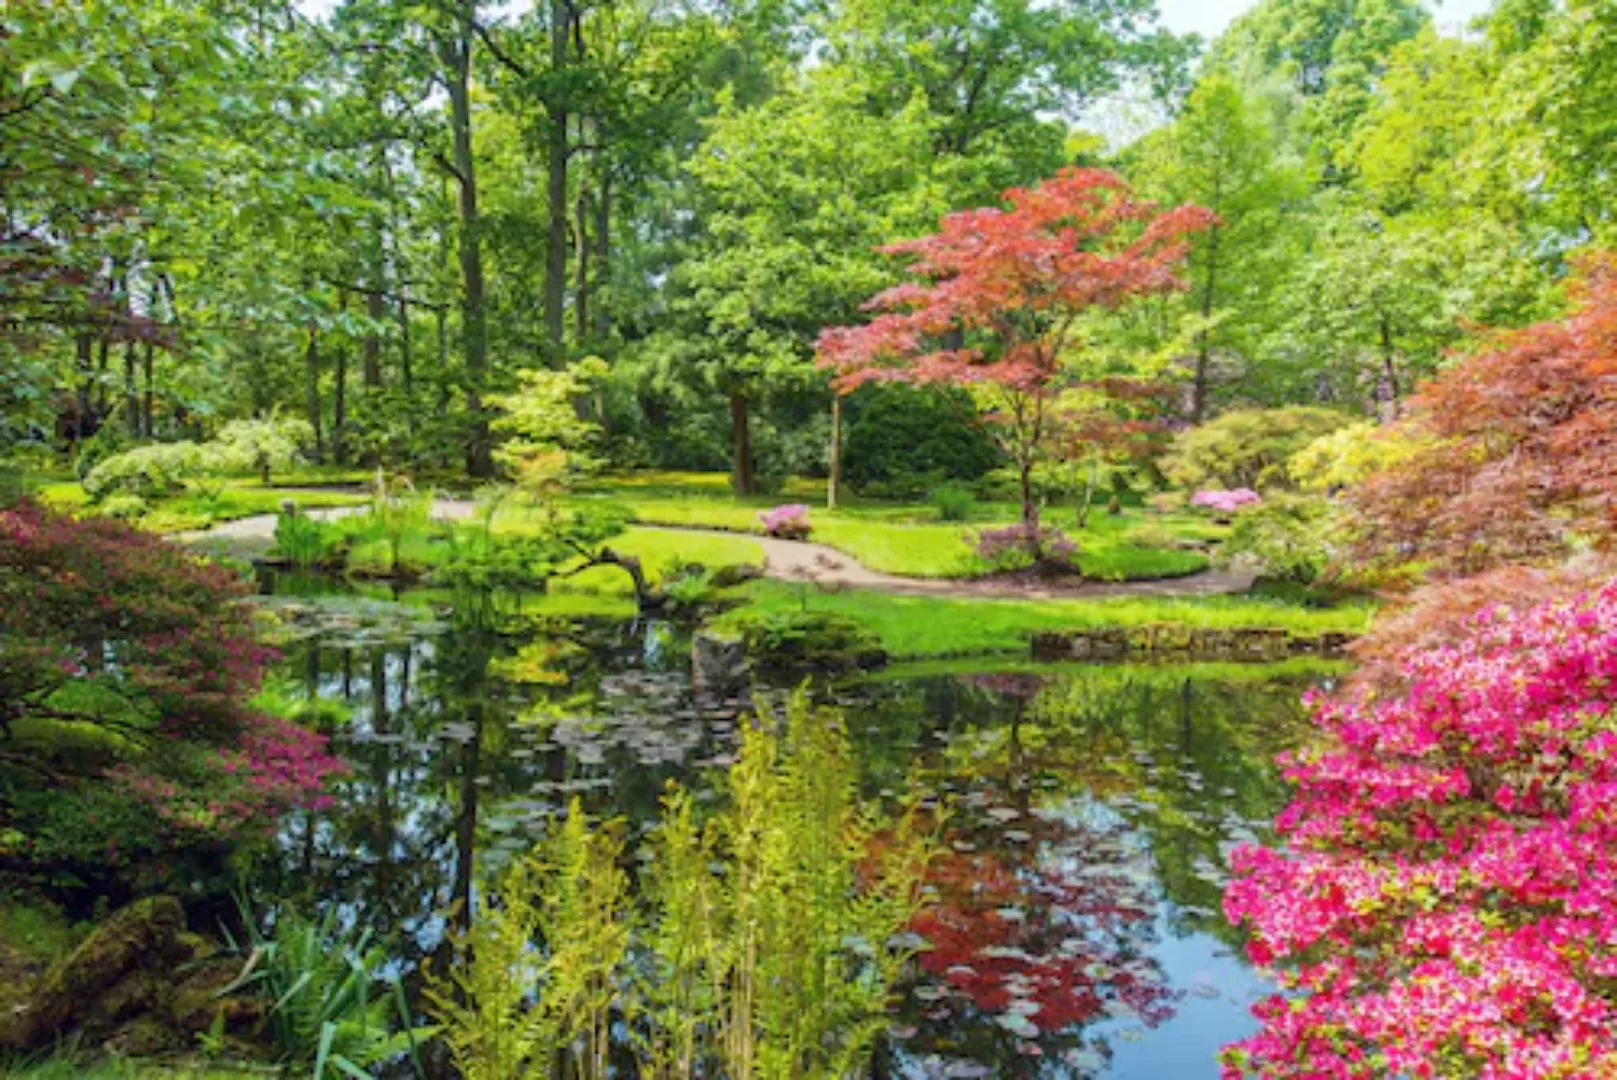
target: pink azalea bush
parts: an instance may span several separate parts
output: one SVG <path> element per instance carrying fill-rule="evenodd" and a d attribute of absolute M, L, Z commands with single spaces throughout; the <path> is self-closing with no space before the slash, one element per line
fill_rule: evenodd
<path fill-rule="evenodd" d="M 1230 490 L 1202 490 L 1195 492 L 1190 501 L 1192 507 L 1211 510 L 1224 515 L 1234 514 L 1243 508 L 1262 502 L 1261 497 L 1249 487 Z"/>
<path fill-rule="evenodd" d="M 809 508 L 802 504 L 787 504 L 759 513 L 758 517 L 766 533 L 775 538 L 801 540 L 809 536 L 812 530 L 809 520 Z"/>
<path fill-rule="evenodd" d="M 1014 571 L 1038 565 L 1066 569 L 1075 569 L 1078 550 L 1076 542 L 1058 529 L 1020 522 L 1007 527 L 979 530 L 969 536 L 976 555 L 993 569 L 999 571 Z"/>
<path fill-rule="evenodd" d="M 1228 918 L 1250 929 L 1249 955 L 1259 965 L 1280 965 L 1285 992 L 1258 1005 L 1261 1032 L 1226 1049 L 1224 1076 L 1547 1078 L 1617 1076 L 1617 580 L 1571 601 L 1544 603 L 1522 613 L 1484 610 L 1456 642 L 1404 653 L 1401 682 L 1379 694 L 1367 689 L 1313 702 L 1325 745 L 1283 760 L 1299 794 L 1277 820 L 1284 848 L 1239 848 L 1223 904 Z"/>

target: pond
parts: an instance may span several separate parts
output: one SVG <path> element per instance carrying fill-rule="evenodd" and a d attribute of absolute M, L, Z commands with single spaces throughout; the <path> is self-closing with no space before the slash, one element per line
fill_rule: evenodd
<path fill-rule="evenodd" d="M 1320 665 L 1048 666 L 982 661 L 897 669 L 814 691 L 844 707 L 867 795 L 890 798 L 915 783 L 948 808 L 941 855 L 930 872 L 939 899 L 913 927 L 926 943 L 880 1052 L 879 1072 L 902 1077 L 1216 1077 L 1218 1048 L 1254 1029 L 1248 1008 L 1270 986 L 1246 965 L 1239 937 L 1219 912 L 1226 857 L 1232 846 L 1262 838 L 1286 795 L 1272 758 L 1305 734 L 1301 694 L 1335 673 Z M 735 749 L 738 726 L 781 704 L 789 687 L 718 693 L 692 685 L 687 637 L 671 624 L 532 619 L 520 635 L 451 629 L 429 604 L 346 600 L 324 614 L 283 649 L 282 673 L 308 698 L 341 707 L 333 745 L 354 765 L 334 807 L 289 819 L 259 890 L 340 911 L 346 920 L 392 938 L 407 969 L 442 943 L 447 909 L 470 894 L 478 874 L 526 848 L 575 794 L 593 815 L 623 816 L 641 837 L 654 823 L 665 782 L 677 778 L 708 799 Z"/>

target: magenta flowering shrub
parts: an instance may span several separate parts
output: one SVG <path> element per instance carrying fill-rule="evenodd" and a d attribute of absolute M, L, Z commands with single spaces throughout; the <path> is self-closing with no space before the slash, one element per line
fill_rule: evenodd
<path fill-rule="evenodd" d="M 767 534 L 773 537 L 798 540 L 804 539 L 810 535 L 812 529 L 809 519 L 809 508 L 802 504 L 786 504 L 758 514 L 759 520 Z"/>
<path fill-rule="evenodd" d="M 1194 493 L 1190 500 L 1190 505 L 1195 508 L 1208 509 L 1222 515 L 1231 515 L 1248 506 L 1255 505 L 1262 501 L 1260 496 L 1250 488 L 1239 488 L 1231 490 L 1201 490 Z"/>
<path fill-rule="evenodd" d="M 1250 928 L 1249 954 L 1259 964 L 1281 966 L 1286 991 L 1258 1005 L 1261 1032 L 1225 1050 L 1225 1076 L 1531 1078 L 1617 1076 L 1617 580 L 1573 601 L 1544 604 L 1518 615 L 1485 610 L 1456 643 L 1407 651 L 1401 680 L 1391 695 L 1366 690 L 1314 702 L 1325 746 L 1284 761 L 1299 794 L 1276 822 L 1285 847 L 1238 849 L 1224 903 L 1229 919 Z"/>
<path fill-rule="evenodd" d="M 104 813 L 109 794 L 145 808 L 141 825 L 148 852 L 198 839 L 225 840 L 272 825 L 280 811 L 318 799 L 326 781 L 343 766 L 325 753 L 325 738 L 248 706 L 274 654 L 258 642 L 244 583 L 226 569 L 202 561 L 182 548 L 102 517 L 76 520 L 25 501 L 0 514 L 0 725 L 0 817 L 33 842 L 29 848 L 66 862 L 109 859 L 117 848 L 132 858 L 127 814 Z M 73 806 L 101 808 L 74 815 Z"/>
<path fill-rule="evenodd" d="M 1077 543 L 1058 529 L 1020 522 L 1013 525 L 1000 528 L 979 530 L 969 536 L 975 554 L 993 570 L 1003 572 L 1025 569 L 1036 566 L 1074 570 L 1078 551 Z"/>

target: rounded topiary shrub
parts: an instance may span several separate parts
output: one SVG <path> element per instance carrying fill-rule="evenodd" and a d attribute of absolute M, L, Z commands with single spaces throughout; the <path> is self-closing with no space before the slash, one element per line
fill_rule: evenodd
<path fill-rule="evenodd" d="M 865 493 L 901 496 L 925 495 L 942 481 L 975 481 L 998 465 L 1000 456 L 991 434 L 987 431 L 969 394 L 957 388 L 917 387 L 896 384 L 866 387 L 849 398 L 850 421 L 843 453 L 843 475 L 850 486 Z"/>

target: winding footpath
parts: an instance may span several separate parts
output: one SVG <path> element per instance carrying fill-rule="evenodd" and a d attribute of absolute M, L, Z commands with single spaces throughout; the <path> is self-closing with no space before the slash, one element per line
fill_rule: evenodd
<path fill-rule="evenodd" d="M 1250 571 L 1209 569 L 1178 578 L 1123 582 L 1088 581 L 1041 584 L 995 579 L 967 580 L 917 578 L 888 574 L 869 569 L 845 553 L 826 545 L 723 530 L 636 524 L 635 528 L 697 536 L 744 537 L 763 549 L 765 576 L 782 581 L 809 582 L 832 588 L 863 588 L 891 594 L 966 599 L 1059 599 L 1125 597 L 1188 597 L 1236 594 L 1249 590 L 1255 577 Z M 276 516 L 258 515 L 224 523 L 207 530 L 175 534 L 174 539 L 187 544 L 221 547 L 237 555 L 259 555 L 272 547 Z M 474 515 L 475 505 L 467 500 L 435 499 L 432 516 L 443 521 L 468 520 Z M 331 519 L 363 511 L 363 506 L 309 509 L 309 517 Z"/>

